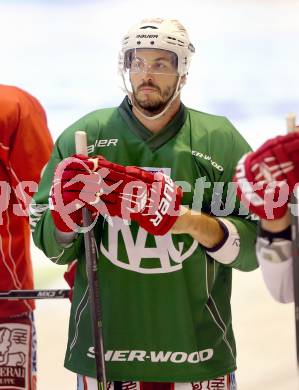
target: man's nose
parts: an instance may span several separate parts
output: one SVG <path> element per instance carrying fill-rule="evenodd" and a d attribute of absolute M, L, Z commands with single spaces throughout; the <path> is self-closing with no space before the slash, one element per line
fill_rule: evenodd
<path fill-rule="evenodd" d="M 150 68 L 147 67 L 143 70 L 142 75 L 143 80 L 147 80 L 147 81 L 155 79 L 154 78 L 154 76 Z"/>

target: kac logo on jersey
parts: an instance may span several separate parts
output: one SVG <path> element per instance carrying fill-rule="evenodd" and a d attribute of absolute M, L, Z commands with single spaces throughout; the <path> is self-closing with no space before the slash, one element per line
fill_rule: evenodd
<path fill-rule="evenodd" d="M 133 236 L 130 226 L 120 218 L 115 217 L 110 219 L 110 223 L 107 223 L 108 235 L 108 242 L 106 248 L 101 242 L 101 253 L 115 265 L 121 268 L 140 273 L 147 274 L 157 274 L 174 272 L 180 270 L 184 261 L 191 257 L 198 246 L 198 242 L 189 238 L 188 244 L 184 241 L 174 244 L 171 233 L 161 236 L 151 236 L 154 241 L 150 244 L 147 242 L 149 235 L 143 228 L 139 227 L 136 235 Z M 170 177 L 171 175 L 171 168 L 151 167 L 142 167 L 142 169 L 153 173 L 160 172 Z M 125 253 L 120 254 L 118 243 L 122 241 L 125 245 Z M 157 224 L 159 221 L 159 212 L 155 217 Z"/>
<path fill-rule="evenodd" d="M 171 234 L 169 233 L 163 236 L 153 236 L 153 240 L 155 241 L 155 245 L 147 245 L 148 234 L 144 229 L 139 227 L 137 233 L 136 237 L 133 237 L 131 229 L 122 219 L 115 217 L 111 219 L 111 223 L 107 223 L 108 233 L 108 242 L 106 247 L 101 242 L 101 253 L 115 265 L 121 268 L 140 273 L 147 274 L 157 274 L 174 272 L 180 270 L 184 261 L 191 257 L 198 246 L 198 242 L 191 239 L 189 244 L 183 241 L 179 242 L 175 247 Z M 118 243 L 124 241 L 126 253 L 120 254 Z"/>

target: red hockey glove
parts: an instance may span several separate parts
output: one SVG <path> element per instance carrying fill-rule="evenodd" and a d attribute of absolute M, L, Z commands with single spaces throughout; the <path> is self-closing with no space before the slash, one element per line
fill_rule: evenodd
<path fill-rule="evenodd" d="M 176 186 L 172 179 L 160 172 L 153 174 L 137 167 L 125 167 L 108 161 L 101 156 L 87 159 L 82 156 L 77 156 L 84 161 L 94 173 L 100 176 L 101 180 L 97 181 L 97 193 L 91 195 L 93 205 L 101 214 L 113 217 L 117 216 L 123 219 L 137 221 L 139 225 L 152 234 L 157 235 L 163 235 L 169 231 L 175 222 L 179 215 L 179 210 L 182 198 L 182 191 L 180 187 Z M 84 201 L 90 203 L 90 199 L 84 199 Z M 93 199 L 96 194 L 97 199 Z"/>
<path fill-rule="evenodd" d="M 288 200 L 299 178 L 299 134 L 295 132 L 284 136 L 279 136 L 270 140 L 265 143 L 255 152 L 249 153 L 242 157 L 237 166 L 234 180 L 237 184 L 237 195 L 242 202 L 254 213 L 264 219 L 276 219 L 280 218 L 286 213 Z"/>
<path fill-rule="evenodd" d="M 96 195 L 99 189 L 100 176 L 96 173 L 92 171 L 93 165 L 85 156 L 75 155 L 62 161 L 57 165 L 50 194 L 49 204 L 54 222 L 58 230 L 65 232 L 78 231 L 82 223 L 82 207 L 87 206 L 92 212 L 95 217 L 97 210 L 92 204 L 97 201 Z"/>

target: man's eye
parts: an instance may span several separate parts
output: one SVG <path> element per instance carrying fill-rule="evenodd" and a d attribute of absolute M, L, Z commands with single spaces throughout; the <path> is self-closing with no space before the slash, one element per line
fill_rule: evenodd
<path fill-rule="evenodd" d="M 165 69 L 166 67 L 166 65 L 162 63 L 158 63 L 154 66 L 158 69 Z"/>

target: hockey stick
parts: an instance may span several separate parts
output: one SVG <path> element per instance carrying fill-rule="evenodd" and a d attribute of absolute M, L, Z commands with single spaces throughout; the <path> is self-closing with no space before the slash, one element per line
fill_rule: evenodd
<path fill-rule="evenodd" d="M 105 360 L 102 323 L 102 316 L 99 292 L 99 282 L 97 274 L 98 269 L 96 244 L 93 229 L 88 228 L 84 235 L 85 252 L 86 262 L 86 267 L 89 290 L 89 297 L 91 316 L 93 338 L 96 368 L 96 372 L 97 386 L 98 390 L 106 390 L 107 386 L 105 364 Z M 80 154 L 87 155 L 87 137 L 85 131 L 77 131 L 75 135 L 76 154 Z M 91 215 L 88 209 L 85 206 L 82 210 L 83 220 L 83 226 L 89 228 L 92 224 L 92 220 Z"/>
<path fill-rule="evenodd" d="M 46 290 L 16 290 L 4 291 L 0 292 L 0 299 L 8 299 L 12 300 L 23 299 L 60 299 L 69 298 L 70 294 L 70 290 L 68 289 L 48 289 Z"/>
<path fill-rule="evenodd" d="M 298 213 L 298 202 L 297 197 L 294 192 L 291 195 L 291 204 L 296 208 L 295 212 L 291 212 L 291 220 L 292 242 L 292 248 L 293 270 L 294 299 L 295 313 L 295 320 L 296 342 L 296 347 L 297 365 L 299 370 L 299 217 L 295 215 Z M 295 114 L 289 114 L 286 119 L 287 121 L 287 127 L 288 133 L 294 131 L 296 126 L 296 118 Z M 296 195 L 298 195 L 298 190 L 295 186 Z"/>

